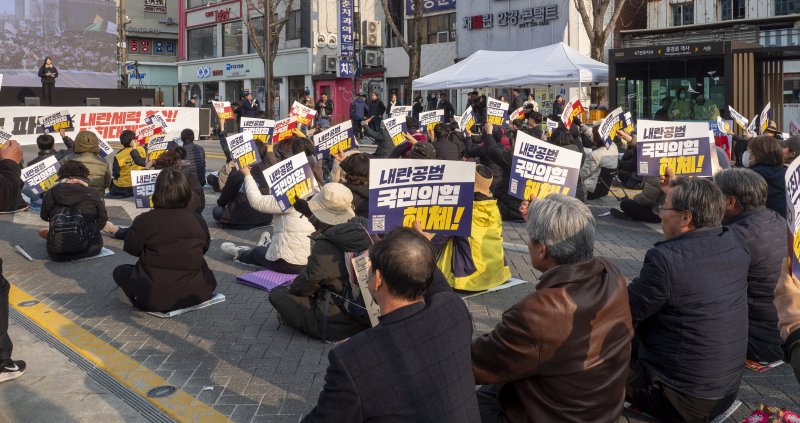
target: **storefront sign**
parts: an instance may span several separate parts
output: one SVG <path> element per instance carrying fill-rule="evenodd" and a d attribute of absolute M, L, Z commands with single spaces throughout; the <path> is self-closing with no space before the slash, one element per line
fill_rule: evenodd
<path fill-rule="evenodd" d="M 481 15 L 469 16 L 464 17 L 463 22 L 463 28 L 470 30 L 487 29 L 495 26 L 500 27 L 504 27 L 509 26 L 513 27 L 517 26 L 521 28 L 550 25 L 550 22 L 559 19 L 558 5 L 548 5 L 529 8 L 525 8 L 520 10 L 502 11 L 495 14 L 490 13 Z"/>
<path fill-rule="evenodd" d="M 423 14 L 426 15 L 433 12 L 439 12 L 451 10 L 456 10 L 456 0 L 423 0 Z M 414 16 L 414 0 L 406 0 L 406 15 L 410 16 Z"/>
<path fill-rule="evenodd" d="M 239 76 L 245 76 L 247 72 L 244 64 L 233 64 L 229 63 L 225 65 L 225 75 L 234 77 Z"/>
<path fill-rule="evenodd" d="M 692 43 L 674 44 L 659 46 L 652 46 L 637 48 L 633 48 L 612 50 L 613 57 L 627 59 L 645 59 L 696 56 L 721 55 L 725 53 L 724 44 L 720 42 L 705 43 L 693 44 Z"/>
<path fill-rule="evenodd" d="M 339 29 L 340 53 L 341 59 L 337 68 L 337 76 L 341 78 L 350 78 L 354 77 L 356 72 L 355 57 L 355 49 L 353 36 L 354 32 L 353 7 L 352 0 L 341 0 L 339 8 Z"/>
<path fill-rule="evenodd" d="M 241 1 L 237 1 L 219 4 L 212 7 L 200 8 L 186 13 L 186 22 L 187 28 L 226 22 L 234 20 L 238 20 L 242 18 L 242 10 Z"/>
<path fill-rule="evenodd" d="M 128 38 L 128 52 L 134 54 L 147 55 L 151 54 L 156 55 L 176 55 L 176 40 L 171 40 L 135 38 Z"/>
<path fill-rule="evenodd" d="M 165 14 L 167 13 L 166 8 L 166 0 L 144 0 L 144 11 L 151 13 L 160 13 Z"/>

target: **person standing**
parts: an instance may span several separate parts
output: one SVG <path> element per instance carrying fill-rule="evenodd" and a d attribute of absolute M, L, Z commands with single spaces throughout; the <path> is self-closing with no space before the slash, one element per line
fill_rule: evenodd
<path fill-rule="evenodd" d="M 197 97 L 196 95 L 192 95 L 189 99 L 184 105 L 184 107 L 197 107 L 197 105 L 196 101 Z"/>
<path fill-rule="evenodd" d="M 379 98 L 377 93 L 373 92 L 370 97 L 370 101 L 367 103 L 368 107 L 368 115 L 371 119 L 369 122 L 369 127 L 375 131 L 380 131 L 382 118 L 386 110 L 384 103 Z"/>
<path fill-rule="evenodd" d="M 361 121 L 364 120 L 369 112 L 369 107 L 365 101 L 363 94 L 359 94 L 353 101 L 350 106 L 350 117 L 355 136 L 359 139 L 363 136 L 362 131 Z"/>
<path fill-rule="evenodd" d="M 248 92 L 245 95 L 242 105 L 241 117 L 255 118 L 259 110 L 259 106 L 257 100 L 253 98 L 252 93 Z"/>
<path fill-rule="evenodd" d="M 511 93 L 509 112 L 514 111 L 523 106 L 524 101 L 519 92 L 518 88 L 512 88 Z"/>
<path fill-rule="evenodd" d="M 53 91 L 55 84 L 55 80 L 58 76 L 58 71 L 54 66 L 50 57 L 46 57 L 43 64 L 38 71 L 38 75 L 41 79 L 42 85 L 42 92 L 43 102 L 47 105 L 53 105 Z"/>
<path fill-rule="evenodd" d="M 331 120 L 334 106 L 334 104 L 332 100 L 328 98 L 327 94 L 323 93 L 320 98 L 315 107 L 315 109 L 317 112 L 316 116 L 317 120 Z"/>
<path fill-rule="evenodd" d="M 440 109 L 444 110 L 444 122 L 449 123 L 453 117 L 455 113 L 454 109 L 452 105 L 448 100 L 446 94 L 442 93 L 440 96 L 440 100 L 437 107 Z"/>
<path fill-rule="evenodd" d="M 398 105 L 398 101 L 397 96 L 394 92 L 390 95 L 390 99 L 386 112 L 387 116 L 391 117 L 391 111 L 394 106 Z"/>
<path fill-rule="evenodd" d="M 563 96 L 561 95 L 557 95 L 553 104 L 553 108 L 552 113 L 554 115 L 559 116 L 563 113 L 565 106 L 565 100 Z"/>
<path fill-rule="evenodd" d="M 422 103 L 423 100 L 421 96 L 417 96 L 414 100 L 414 102 L 412 106 L 412 117 L 416 120 L 420 119 L 419 118 L 419 114 L 424 111 L 424 107 Z"/>

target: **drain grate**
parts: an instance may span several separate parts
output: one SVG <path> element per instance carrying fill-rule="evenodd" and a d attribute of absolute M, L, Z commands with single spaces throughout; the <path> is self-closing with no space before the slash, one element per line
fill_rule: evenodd
<path fill-rule="evenodd" d="M 164 414 L 151 403 L 120 383 L 104 371 L 100 369 L 47 332 L 13 307 L 9 307 L 10 316 L 23 327 L 43 341 L 62 353 L 102 386 L 121 399 L 150 422 L 159 423 L 175 423 L 175 421 Z"/>

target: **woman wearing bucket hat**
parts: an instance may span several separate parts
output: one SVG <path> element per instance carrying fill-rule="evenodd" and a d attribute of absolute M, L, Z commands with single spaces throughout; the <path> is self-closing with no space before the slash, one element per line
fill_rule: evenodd
<path fill-rule="evenodd" d="M 312 238 L 313 243 L 307 266 L 288 287 L 279 287 L 270 292 L 269 299 L 282 318 L 283 323 L 314 338 L 334 341 L 350 337 L 369 327 L 369 322 L 349 310 L 354 309 L 350 303 L 350 281 L 346 256 L 359 254 L 370 247 L 372 240 L 366 229 L 366 219 L 355 216 L 352 207 L 352 192 L 340 183 L 329 183 L 322 187 L 321 191 L 308 202 L 308 208 L 319 222 Z"/>

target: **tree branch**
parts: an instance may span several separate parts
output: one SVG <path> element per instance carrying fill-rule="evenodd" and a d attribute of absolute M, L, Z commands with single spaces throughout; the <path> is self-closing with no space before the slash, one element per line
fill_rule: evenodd
<path fill-rule="evenodd" d="M 619 18 L 626 2 L 626 0 L 618 0 L 618 4 L 616 6 L 613 14 L 608 24 L 605 28 L 602 35 L 604 40 L 606 40 L 610 34 Z"/>
<path fill-rule="evenodd" d="M 574 0 L 575 6 L 578 11 L 583 23 L 587 34 L 590 40 L 590 42 L 594 42 L 595 35 L 594 30 L 594 26 L 591 21 L 587 11 L 583 0 Z"/>
<path fill-rule="evenodd" d="M 411 48 L 409 47 L 394 21 L 394 18 L 391 14 L 386 0 L 381 0 L 381 4 L 388 23 L 391 29 L 393 34 L 400 42 L 402 48 L 410 55 Z"/>

